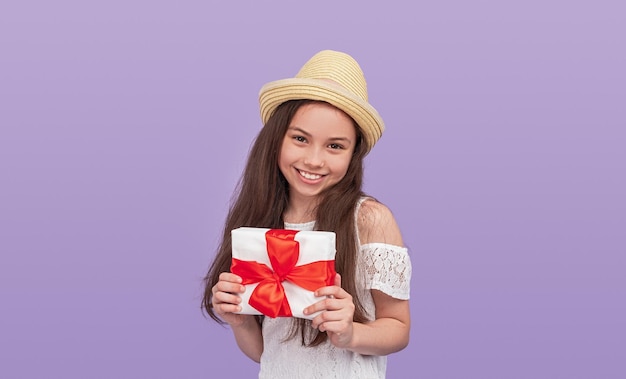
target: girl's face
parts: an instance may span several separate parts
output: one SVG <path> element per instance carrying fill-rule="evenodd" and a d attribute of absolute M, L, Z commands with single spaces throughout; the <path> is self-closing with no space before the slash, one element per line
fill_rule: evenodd
<path fill-rule="evenodd" d="M 356 143 L 356 131 L 352 119 L 342 111 L 326 103 L 313 102 L 305 104 L 298 109 L 293 117 L 283 140 L 278 160 L 279 168 L 289 184 L 291 199 L 295 197 L 304 200 L 312 200 L 324 190 L 338 183 L 346 175 Z"/>

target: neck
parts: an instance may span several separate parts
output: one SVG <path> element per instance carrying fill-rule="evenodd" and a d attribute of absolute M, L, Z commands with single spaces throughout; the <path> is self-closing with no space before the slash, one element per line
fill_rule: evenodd
<path fill-rule="evenodd" d="M 290 196 L 289 204 L 287 208 L 283 214 L 283 221 L 291 223 L 303 223 L 307 222 L 314 221 L 316 217 L 315 210 L 317 206 L 317 198 L 303 198 L 297 199 Z"/>

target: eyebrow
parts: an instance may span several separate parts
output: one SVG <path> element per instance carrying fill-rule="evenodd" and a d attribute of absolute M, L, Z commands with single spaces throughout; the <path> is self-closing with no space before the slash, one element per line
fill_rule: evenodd
<path fill-rule="evenodd" d="M 308 132 L 296 126 L 291 126 L 287 129 L 299 132 L 303 134 L 308 137 L 309 137 L 313 136 Z M 334 141 L 332 142 L 341 141 L 345 143 L 351 143 L 351 140 L 347 137 L 333 137 L 328 139 L 330 140 L 328 141 Z"/>

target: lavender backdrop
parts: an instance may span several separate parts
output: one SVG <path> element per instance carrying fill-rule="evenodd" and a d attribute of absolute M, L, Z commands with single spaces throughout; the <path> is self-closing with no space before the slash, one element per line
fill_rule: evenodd
<path fill-rule="evenodd" d="M 626 38 L 625 8 L 620 1 L 520 1 L 356 2 L 247 2 L 114 0 L 106 2 L 61 1 L 2 1 L 0 16 L 0 378 L 187 378 L 256 377 L 257 367 L 237 350 L 229 331 L 202 317 L 199 306 L 202 278 L 215 248 L 227 205 L 252 139 L 260 127 L 256 94 L 264 82 L 292 75 L 315 51 L 328 48 L 346 51 L 359 59 L 369 81 L 370 99 L 386 120 L 388 130 L 367 160 L 367 190 L 394 209 L 413 257 L 412 307 L 413 322 L 410 347 L 389 358 L 389 378 L 626 378 Z"/>

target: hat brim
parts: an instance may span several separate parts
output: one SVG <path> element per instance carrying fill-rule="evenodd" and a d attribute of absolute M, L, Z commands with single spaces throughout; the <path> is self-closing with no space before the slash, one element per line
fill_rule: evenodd
<path fill-rule="evenodd" d="M 262 121 L 266 123 L 279 105 L 290 100 L 308 99 L 327 102 L 348 114 L 358 125 L 368 146 L 368 152 L 381 136 L 385 127 L 382 119 L 376 110 L 370 104 L 346 90 L 342 87 L 330 81 L 317 79 L 303 78 L 289 78 L 275 81 L 268 83 L 261 88 L 259 95 L 260 108 Z"/>

